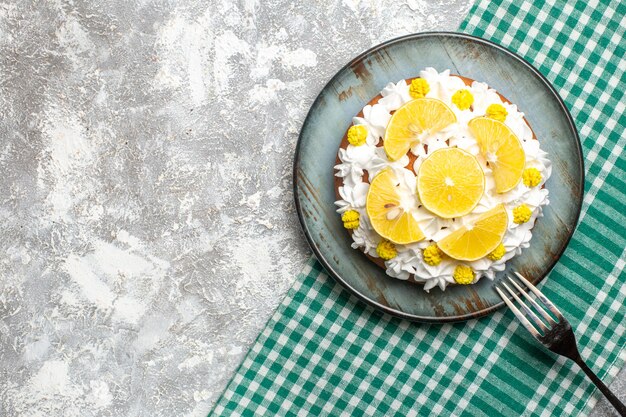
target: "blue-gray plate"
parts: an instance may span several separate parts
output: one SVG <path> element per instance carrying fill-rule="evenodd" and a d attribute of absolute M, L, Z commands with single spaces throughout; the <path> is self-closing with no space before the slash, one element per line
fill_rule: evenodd
<path fill-rule="evenodd" d="M 573 120 L 562 100 L 548 81 L 532 66 L 517 55 L 491 42 L 464 34 L 435 32 L 415 34 L 395 39 L 374 47 L 354 59 L 339 71 L 323 89 L 313 104 L 303 125 L 297 145 L 294 164 L 294 189 L 297 211 L 306 237 L 315 255 L 331 276 L 361 300 L 389 314 L 416 321 L 431 322 L 461 321 L 486 315 L 503 306 L 489 279 L 484 278 L 472 286 L 449 286 L 444 292 L 436 288 L 426 293 L 421 285 L 391 278 L 361 252 L 350 247 L 352 242 L 335 211 L 334 166 L 339 144 L 353 117 L 388 83 L 417 76 L 424 67 L 433 67 L 440 71 L 450 68 L 453 73 L 486 83 L 512 102 L 522 111 L 553 163 L 553 172 L 546 185 L 550 192 L 550 203 L 534 227 L 531 246 L 507 263 L 506 270 L 496 276 L 496 282 L 512 270 L 517 270 L 535 283 L 543 279 L 553 267 L 565 249 L 577 224 L 583 195 L 584 171 L 580 142 Z"/>

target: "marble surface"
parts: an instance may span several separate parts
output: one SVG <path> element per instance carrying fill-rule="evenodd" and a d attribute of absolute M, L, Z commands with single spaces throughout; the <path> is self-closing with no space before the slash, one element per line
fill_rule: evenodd
<path fill-rule="evenodd" d="M 469 0 L 411 0 L 303 2 L 246 0 L 237 2 L 225 1 L 26 0 L 0 3 L 0 133 L 1 257 L 0 264 L 0 416 L 205 416 L 310 253 L 298 228 L 291 195 L 291 163 L 297 135 L 305 114 L 321 87 L 349 58 L 371 46 L 392 37 L 424 30 L 454 30 L 471 6 Z M 624 398 L 626 376 L 623 372 L 613 386 Z M 593 416 L 610 416 L 609 406 L 601 402 Z"/>

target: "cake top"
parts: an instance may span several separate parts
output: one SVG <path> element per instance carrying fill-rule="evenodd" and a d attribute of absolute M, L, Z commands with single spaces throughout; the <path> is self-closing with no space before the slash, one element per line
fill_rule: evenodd
<path fill-rule="evenodd" d="M 346 135 L 347 145 L 339 149 L 336 176 L 340 178 L 337 206 L 345 227 L 351 230 L 355 248 L 360 248 L 371 257 L 383 260 L 388 275 L 401 279 L 410 279 L 423 283 L 426 291 L 437 285 L 443 290 L 449 284 L 470 284 L 485 276 L 492 278 L 498 270 L 504 269 L 504 263 L 528 246 L 535 219 L 541 215 L 541 207 L 548 203 L 548 191 L 542 186 L 551 174 L 551 165 L 520 110 L 485 84 L 428 68 L 408 83 L 404 80 L 386 85 L 377 104 L 364 106 L 361 117 L 355 117 Z"/>

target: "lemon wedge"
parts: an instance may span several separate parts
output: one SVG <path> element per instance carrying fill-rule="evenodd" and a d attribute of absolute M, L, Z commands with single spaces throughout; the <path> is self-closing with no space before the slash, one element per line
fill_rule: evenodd
<path fill-rule="evenodd" d="M 453 123 L 457 121 L 455 114 L 445 103 L 438 99 L 426 98 L 419 98 L 408 102 L 394 112 L 389 122 L 385 131 L 384 142 L 384 148 L 388 158 L 392 161 L 396 161 L 406 154 L 413 145 L 420 142 L 429 135 L 436 133 Z"/>
<path fill-rule="evenodd" d="M 525 164 L 526 157 L 521 142 L 509 127 L 501 121 L 486 117 L 478 117 L 469 121 L 468 126 L 471 132 L 477 141 L 482 155 L 488 163 L 493 172 L 497 193 L 503 193 L 509 191 L 515 187 L 521 179 Z"/>
<path fill-rule="evenodd" d="M 427 209 L 440 217 L 447 218 L 459 217 L 469 213 L 476 207 L 485 190 L 485 179 L 483 171 L 477 159 L 469 153 L 458 148 L 444 148 L 433 152 L 420 166 L 417 178 L 417 187 L 420 200 Z"/>
<path fill-rule="evenodd" d="M 437 246 L 447 255 L 455 259 L 465 261 L 473 261 L 486 256 L 496 249 L 501 242 L 508 226 L 508 216 L 504 205 L 500 204 L 477 217 L 470 225 L 463 226 L 444 238 L 437 242 Z"/>
<path fill-rule="evenodd" d="M 413 215 L 410 207 L 405 207 L 399 191 L 402 186 L 395 172 L 390 168 L 386 168 L 375 176 L 371 182 L 366 199 L 366 212 L 375 231 L 384 238 L 396 244 L 406 244 L 416 242 L 423 239 L 424 235 Z M 412 194 L 413 190 L 404 190 L 404 191 Z"/>

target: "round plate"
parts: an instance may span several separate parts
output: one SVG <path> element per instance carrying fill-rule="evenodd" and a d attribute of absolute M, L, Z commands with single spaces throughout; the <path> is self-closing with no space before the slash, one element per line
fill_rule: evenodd
<path fill-rule="evenodd" d="M 334 165 L 339 144 L 352 119 L 370 99 L 378 94 L 387 83 L 414 77 L 424 68 L 433 67 L 440 71 L 450 68 L 453 73 L 486 83 L 517 105 L 525 115 L 553 164 L 553 172 L 546 185 L 550 192 L 550 204 L 544 210 L 544 215 L 535 225 L 530 247 L 507 263 L 506 270 L 496 276 L 496 282 L 515 269 L 535 283 L 543 279 L 555 264 L 568 244 L 577 223 L 583 196 L 584 172 L 580 142 L 571 116 L 555 90 L 541 74 L 519 56 L 491 42 L 464 34 L 436 32 L 410 35 L 392 40 L 375 47 L 357 57 L 339 71 L 323 89 L 313 104 L 304 122 L 297 145 L 294 164 L 294 189 L 296 208 L 306 237 L 314 253 L 330 275 L 361 300 L 389 314 L 416 321 L 433 322 L 461 321 L 482 316 L 502 307 L 503 303 L 493 288 L 493 281 L 484 278 L 472 286 L 449 286 L 444 292 L 435 287 L 427 294 L 421 285 L 389 277 L 360 251 L 351 248 L 352 240 L 343 227 L 339 215 L 335 212 Z"/>

